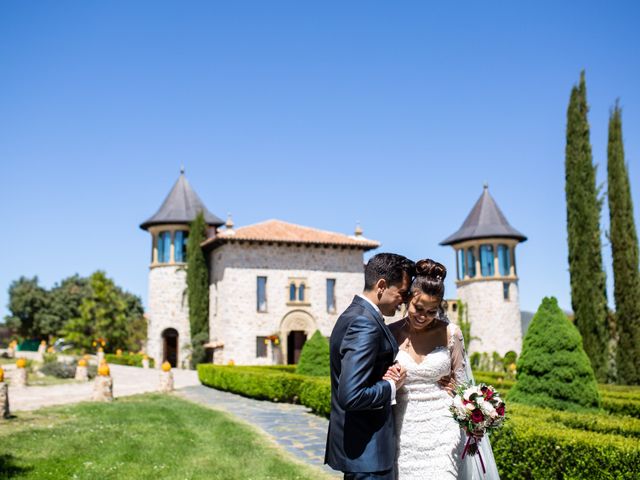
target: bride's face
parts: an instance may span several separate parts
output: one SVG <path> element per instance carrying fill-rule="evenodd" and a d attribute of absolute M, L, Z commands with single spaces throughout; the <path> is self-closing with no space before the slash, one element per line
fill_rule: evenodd
<path fill-rule="evenodd" d="M 410 327 L 414 330 L 422 330 L 432 325 L 436 319 L 441 301 L 439 298 L 425 294 L 416 294 L 410 300 L 408 308 L 408 316 Z"/>

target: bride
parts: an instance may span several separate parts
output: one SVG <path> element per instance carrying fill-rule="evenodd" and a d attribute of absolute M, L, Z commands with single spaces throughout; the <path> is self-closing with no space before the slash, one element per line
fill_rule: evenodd
<path fill-rule="evenodd" d="M 398 390 L 394 409 L 396 432 L 398 440 L 396 462 L 397 480 L 439 479 L 499 479 L 488 438 L 480 440 L 480 450 L 487 472 L 483 474 L 477 456 L 466 455 L 465 460 L 461 458 L 467 436 L 453 418 L 449 408 L 452 403 L 452 390 L 456 383 L 463 383 L 472 379 L 465 352 L 462 334 L 459 328 L 447 320 L 442 307 L 446 269 L 441 263 L 429 259 L 416 262 L 416 277 L 412 284 L 408 306 L 407 317 L 388 326 L 397 340 L 400 349 L 396 361 L 408 371 L 404 385 Z M 393 365 L 384 377 L 392 376 Z"/>

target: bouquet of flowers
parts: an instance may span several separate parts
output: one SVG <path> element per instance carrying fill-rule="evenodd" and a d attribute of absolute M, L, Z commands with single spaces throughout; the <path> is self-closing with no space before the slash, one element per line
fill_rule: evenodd
<path fill-rule="evenodd" d="M 485 384 L 473 385 L 469 383 L 463 383 L 456 388 L 452 406 L 450 407 L 453 417 L 467 433 L 468 437 L 462 456 L 463 459 L 466 454 L 473 455 L 478 454 L 484 472 L 484 463 L 478 449 L 478 443 L 483 435 L 502 426 L 505 419 L 506 407 L 504 402 L 497 391 L 491 386 Z"/>

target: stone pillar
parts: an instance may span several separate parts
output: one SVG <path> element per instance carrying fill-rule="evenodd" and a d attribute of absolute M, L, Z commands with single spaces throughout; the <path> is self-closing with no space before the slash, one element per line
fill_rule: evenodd
<path fill-rule="evenodd" d="M 0 420 L 9 418 L 10 414 L 9 406 L 8 387 L 4 380 L 4 370 L 0 365 Z"/>
<path fill-rule="evenodd" d="M 98 365 L 101 365 L 103 363 L 104 359 L 104 351 L 102 347 L 101 346 L 98 350 L 97 355 L 97 359 Z"/>
<path fill-rule="evenodd" d="M 109 365 L 103 360 L 98 369 L 98 374 L 95 379 L 93 395 L 92 399 L 95 401 L 113 401 L 113 382 L 110 373 Z"/>
<path fill-rule="evenodd" d="M 16 362 L 16 369 L 13 375 L 12 380 L 12 386 L 18 388 L 22 388 L 27 386 L 27 379 L 28 373 L 26 367 L 26 360 L 23 358 L 19 358 Z"/>
<path fill-rule="evenodd" d="M 145 369 L 149 369 L 150 365 L 149 358 L 146 354 L 143 356 L 142 363 L 142 367 Z"/>
<path fill-rule="evenodd" d="M 164 393 L 172 392 L 174 388 L 173 374 L 171 370 L 171 366 L 168 362 L 164 362 L 161 369 L 160 376 L 160 381 L 159 390 Z"/>
<path fill-rule="evenodd" d="M 17 342 L 14 340 L 10 342 L 10 343 L 8 346 L 8 351 L 7 351 L 9 358 L 14 358 L 15 356 L 15 351 L 17 346 Z"/>
<path fill-rule="evenodd" d="M 84 381 L 88 381 L 88 374 L 87 361 L 84 359 L 80 359 L 78 362 L 76 369 L 75 376 L 75 380 Z"/>
<path fill-rule="evenodd" d="M 47 346 L 46 341 L 42 340 L 40 344 L 37 351 L 37 355 L 38 361 L 43 362 L 44 360 L 44 353 L 46 352 Z"/>

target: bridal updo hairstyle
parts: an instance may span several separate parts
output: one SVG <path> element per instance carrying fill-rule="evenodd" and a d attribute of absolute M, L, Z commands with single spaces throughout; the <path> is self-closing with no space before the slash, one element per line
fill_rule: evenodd
<path fill-rule="evenodd" d="M 424 259 L 418 261 L 415 266 L 415 278 L 411 287 L 411 291 L 413 295 L 420 294 L 425 294 L 443 300 L 445 291 L 444 282 L 447 272 L 446 267 L 440 263 L 430 259 Z"/>

